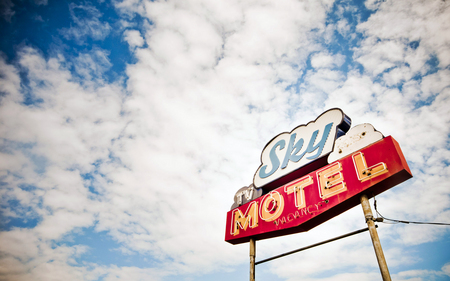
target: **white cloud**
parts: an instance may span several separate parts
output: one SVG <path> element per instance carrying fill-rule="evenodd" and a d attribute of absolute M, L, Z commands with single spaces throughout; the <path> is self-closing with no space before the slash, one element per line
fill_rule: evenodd
<path fill-rule="evenodd" d="M 322 52 L 314 55 L 311 59 L 311 64 L 313 68 L 330 68 L 339 67 L 345 62 L 345 58 L 344 56 L 339 54 L 333 55 L 331 55 L 327 53 Z"/>
<path fill-rule="evenodd" d="M 104 22 L 100 21 L 101 16 L 102 18 L 102 13 L 97 10 L 94 6 L 70 3 L 69 7 L 71 18 L 76 25 L 69 28 L 62 28 L 60 31 L 63 36 L 68 40 L 72 39 L 79 44 L 83 44 L 85 40 L 89 37 L 95 40 L 102 40 L 108 36 L 110 31 L 111 31 L 111 27 L 108 22 Z"/>
<path fill-rule="evenodd" d="M 363 32 L 368 37 L 365 43 L 368 47 L 363 47 L 357 56 L 359 62 L 368 67 L 368 71 L 373 71 L 375 75 L 379 73 L 388 67 L 393 67 L 395 62 L 399 62 L 404 53 L 407 49 L 407 44 L 416 41 L 419 43 L 417 50 L 408 50 L 409 55 L 405 61 L 411 65 L 414 65 L 415 71 L 419 70 L 430 57 L 436 55 L 439 61 L 439 67 L 444 68 L 450 64 L 450 55 L 448 48 L 444 47 L 450 39 L 448 32 L 445 32 L 449 5 L 447 2 L 437 1 L 423 2 L 418 0 L 409 3 L 409 5 L 396 1 L 387 1 L 380 5 L 378 11 L 374 14 L 365 22 L 358 25 L 358 29 Z M 377 43 L 377 38 L 382 41 Z"/>
<path fill-rule="evenodd" d="M 48 0 L 34 0 L 35 4 L 38 5 L 44 5 L 44 6 L 48 4 Z"/>
<path fill-rule="evenodd" d="M 223 236 L 222 221 L 214 220 L 221 214 L 211 209 L 207 214 L 190 206 L 189 202 L 198 202 L 199 193 L 207 202 L 212 198 L 231 198 L 239 187 L 249 182 L 260 153 L 255 147 L 262 147 L 274 133 L 289 130 L 284 112 L 292 108 L 297 124 L 315 119 L 312 109 L 319 113 L 323 108 L 341 106 L 350 116 L 363 121 L 356 124 L 374 120 L 376 128 L 387 128 L 387 135 L 400 133 L 401 143 L 410 143 L 403 128 L 413 128 L 415 119 L 404 120 L 414 108 L 414 101 L 404 99 L 402 92 L 392 90 L 372 81 L 369 76 L 350 73 L 346 78 L 341 72 L 325 69 L 342 65 L 344 59 L 339 55 L 333 56 L 333 63 L 313 56 L 312 64 L 320 69 L 308 72 L 301 87 L 298 103 L 287 105 L 288 101 L 296 101 L 296 96 L 289 95 L 273 84 L 281 77 L 288 82 L 295 81 L 296 73 L 302 73 L 308 54 L 321 49 L 314 42 L 308 41 L 302 32 L 320 26 L 321 17 L 307 24 L 308 17 L 299 17 L 300 23 L 289 21 L 290 11 L 299 11 L 281 5 L 249 6 L 239 12 L 231 3 L 227 9 L 229 16 L 217 12 L 218 7 L 208 3 L 206 7 L 192 6 L 187 2 L 175 7 L 168 3 L 146 3 L 146 11 L 156 26 L 144 34 L 149 48 L 135 51 L 139 62 L 127 69 L 129 89 L 134 94 L 125 104 L 132 121 L 123 133 L 133 138 L 122 138 L 120 147 L 116 152 L 127 168 L 121 168 L 111 175 L 115 184 L 107 188 L 120 194 L 120 198 L 135 198 L 134 194 L 141 194 L 131 206 L 128 200 L 113 199 L 114 205 L 133 214 L 133 224 L 128 224 L 130 218 L 126 215 L 115 215 L 113 210 L 103 214 L 98 225 L 100 229 L 113 229 L 112 234 L 133 250 L 164 254 L 175 259 L 172 265 L 182 272 L 189 270 L 181 264 L 189 265 L 193 271 L 201 267 L 210 268 L 216 259 L 197 241 L 202 240 L 205 245 L 212 245 Z M 400 44 L 387 42 L 376 47 L 377 57 L 389 64 L 380 68 L 379 63 L 366 63 L 367 69 L 377 74 L 388 67 L 400 64 L 407 56 Z M 187 230 L 193 226 L 212 236 L 198 239 L 199 232 L 177 234 L 175 225 Z M 182 214 L 160 212 L 174 205 L 186 211 Z M 295 273 L 272 268 L 280 276 L 292 279 Z M 233 256 L 238 250 L 224 246 L 220 251 L 226 256 Z M 356 210 L 345 218 L 358 221 L 360 210 Z M 401 250 L 388 255 L 391 260 L 401 260 Z M 362 262 L 361 267 L 370 265 L 373 261 L 355 259 L 348 263 Z M 365 249 L 369 257 L 374 258 L 370 244 Z M 379 275 L 375 267 L 370 267 L 377 273 L 366 278 L 378 279 Z M 239 179 L 231 177 L 238 169 L 244 172 L 239 173 Z M 189 190 L 181 200 L 177 195 L 184 190 Z M 306 263 L 303 269 L 312 274 L 313 270 Z M 337 232 L 335 223 L 327 233 Z M 298 35 L 289 37 L 283 35 L 289 31 Z M 155 189 L 159 185 L 171 187 L 163 190 Z M 422 150 L 411 155 L 425 155 L 426 151 Z M 227 210 L 230 202 L 224 202 L 222 209 Z M 347 225 L 342 231 L 351 230 L 354 225 Z M 392 81 L 408 80 L 409 75 Z M 227 192 L 213 191 L 212 186 Z M 318 231 L 308 235 L 310 241 Z M 279 242 L 266 241 L 270 246 Z M 150 195 L 145 195 L 144 190 L 151 190 Z M 200 258 L 194 259 L 190 253 L 194 253 Z M 245 152 L 241 147 L 253 148 Z M 207 9 L 207 18 L 201 17 Z M 209 220 L 210 230 L 204 223 Z M 335 259 L 345 259 L 343 254 Z M 316 263 L 319 269 L 324 263 Z M 413 149 L 407 148 L 408 156 Z M 144 234 L 131 236 L 135 232 Z M 412 98 L 419 99 L 413 92 Z"/>
<path fill-rule="evenodd" d="M 142 47 L 144 43 L 144 40 L 138 30 L 126 30 L 124 33 L 124 38 L 131 48 L 138 47 Z"/>
<path fill-rule="evenodd" d="M 1 2 L 0 3 L 0 11 L 1 15 L 7 22 L 11 22 L 11 18 L 15 15 L 15 12 L 12 8 L 14 7 L 14 3 L 10 0 L 6 0 Z"/>
<path fill-rule="evenodd" d="M 109 55 L 109 51 L 94 47 L 93 49 L 88 52 L 83 53 L 79 53 L 77 57 L 74 60 L 74 67 L 77 74 L 81 76 L 81 81 L 90 81 L 96 78 L 102 80 L 104 76 L 104 73 L 112 67 L 112 65 L 108 57 Z"/>
<path fill-rule="evenodd" d="M 411 270 L 407 271 L 399 272 L 398 274 L 394 275 L 396 280 L 406 280 L 413 281 L 431 280 L 435 280 L 436 277 L 440 277 L 443 276 L 442 272 L 430 270 Z"/>
<path fill-rule="evenodd" d="M 293 80 L 295 71 L 292 66 L 297 57 L 294 51 L 283 61 L 277 62 L 278 57 L 290 50 L 284 44 L 308 45 L 303 38 L 285 36 L 275 33 L 265 35 L 264 40 L 277 47 L 278 51 L 266 59 L 267 50 L 235 49 L 243 32 L 264 35 L 263 31 L 257 24 L 258 8 L 267 14 L 273 7 L 248 7 L 244 14 L 249 16 L 249 21 L 241 24 L 242 17 L 230 18 L 217 5 L 201 11 L 200 6 L 173 7 L 168 3 L 148 3 L 156 28 L 147 31 L 145 38 L 150 48 L 135 51 L 139 62 L 128 68 L 130 98 L 121 107 L 122 98 L 116 85 L 95 84 L 91 80 L 103 72 L 98 56 L 106 59 L 105 53 L 100 50 L 86 54 L 80 54 L 74 65 L 77 73 L 85 78 L 82 85 L 75 83 L 71 74 L 61 66 L 59 58 L 44 59 L 39 53 L 30 48 L 22 49 L 19 61 L 21 67 L 25 69 L 35 98 L 43 101 L 33 106 L 26 106 L 9 99 L 4 104 L 2 134 L 12 141 L 23 143 L 35 142 L 32 152 L 46 158 L 48 163 L 44 173 L 38 174 L 32 170 L 17 169 L 22 173 L 27 172 L 23 180 L 10 179 L 9 184 L 16 186 L 23 182 L 29 182 L 36 186 L 36 190 L 25 193 L 32 199 L 22 200 L 23 204 L 37 210 L 41 220 L 29 233 L 39 241 L 30 248 L 51 243 L 77 228 L 95 225 L 98 231 L 105 230 L 126 249 L 159 256 L 168 263 L 162 267 L 177 272 L 205 272 L 222 268 L 242 260 L 239 250 L 223 242 L 223 213 L 229 208 L 235 189 L 250 180 L 257 162 L 260 147 L 284 114 L 286 96 L 278 85 L 270 85 L 280 77 Z M 85 8 L 94 15 L 91 22 L 76 18 L 77 29 L 65 30 L 67 37 L 82 41 L 85 36 L 101 37 L 90 31 L 92 26 L 106 27 L 98 21 L 99 12 Z M 287 6 L 276 5 L 280 11 L 272 22 L 277 25 L 281 24 L 293 31 L 303 23 L 316 24 L 314 20 L 296 22 L 299 15 Z M 103 175 L 95 178 L 101 197 L 90 194 L 80 174 L 96 170 Z M 253 132 L 253 137 L 247 140 L 257 148 L 236 145 L 241 135 Z M 28 265 L 44 277 L 47 271 L 40 265 Z M 198 209 L 200 202 L 212 202 L 215 208 Z M 20 189 L 16 188 L 4 195 L 18 199 Z M 21 92 L 20 84 L 8 82 L 14 91 Z M 324 16 L 322 7 L 312 3 L 312 7 Z M 141 275 L 153 274 L 153 270 L 142 270 Z M 72 6 L 73 12 L 86 7 Z M 209 10 L 215 11 L 218 17 L 211 17 Z M 246 177 L 240 175 L 229 178 L 246 170 Z M 264 63 L 258 66 L 252 63 L 256 60 Z M 96 161 L 101 161 L 97 169 L 93 165 Z M 80 268 L 82 274 L 88 274 L 85 268 Z M 241 54 L 254 56 L 250 60 Z M 224 42 L 223 31 L 228 33 Z M 211 248 L 222 253 L 218 256 Z M 5 250 L 16 256 L 13 250 Z M 68 255 L 59 259 L 68 260 Z M 285 17 L 290 16 L 294 23 Z"/>
<path fill-rule="evenodd" d="M 0 56 L 0 91 L 3 93 L 7 93 L 8 97 L 0 96 L 0 103 L 6 98 L 11 99 L 16 102 L 22 101 L 22 97 L 19 90 L 20 86 L 20 77 L 18 71 L 11 65 L 7 64 L 2 56 Z"/>
<path fill-rule="evenodd" d="M 7 271 L 5 276 L 15 276 L 17 280 L 30 278 L 19 274 L 23 272 L 29 272 L 38 280 L 45 279 L 51 271 L 64 271 L 66 275 L 57 276 L 63 279 L 71 277 L 89 281 L 82 269 L 76 269 L 66 263 L 72 255 L 72 250 L 79 250 L 81 246 L 52 248 L 51 244 L 76 228 L 91 226 L 94 222 L 95 215 L 99 210 L 99 202 L 90 198 L 88 189 L 79 174 L 91 172 L 94 168 L 91 164 L 100 159 L 108 159 L 110 140 L 118 136 L 124 124 L 119 118 L 121 107 L 121 94 L 115 85 L 95 86 L 87 80 L 84 87 L 71 81 L 71 74 L 60 63 L 56 57 L 46 60 L 33 49 L 26 47 L 21 50 L 18 61 L 21 68 L 26 70 L 29 86 L 34 97 L 43 101 L 29 106 L 21 103 L 20 95 L 26 90 L 17 81 L 18 70 L 10 65 L 2 64 L 2 71 L 8 73 L 2 86 L 5 93 L 1 101 L 1 134 L 7 141 L 2 142 L 8 151 L 2 153 L 4 159 L 16 158 L 2 173 L 2 179 L 10 188 L 1 190 L 1 196 L 4 201 L 18 200 L 18 207 L 9 211 L 12 216 L 37 218 L 37 226 L 31 229 L 14 229 L 2 233 L 1 241 L 7 241 L 2 248 L 6 261 L 19 270 L 15 272 Z M 39 169 L 35 166 L 36 156 L 43 159 Z M 20 266 L 13 259 L 19 258 L 25 263 Z M 22 185 L 32 186 L 28 189 L 21 189 Z M 59 251 L 67 252 L 60 256 Z M 34 262 L 26 263 L 29 259 Z M 37 252 L 40 248 L 43 252 Z"/>
<path fill-rule="evenodd" d="M 389 40 L 378 42 L 374 42 L 370 40 L 366 40 L 364 45 L 356 52 L 356 61 L 360 62 L 364 67 L 365 70 L 374 76 L 379 74 L 390 68 L 392 68 L 398 65 L 403 61 L 404 57 L 404 49 L 403 42 L 393 40 Z"/>
<path fill-rule="evenodd" d="M 336 24 L 336 29 L 341 35 L 345 37 L 349 34 L 350 30 L 350 27 L 348 21 L 345 19 L 340 19 Z"/>
<path fill-rule="evenodd" d="M 381 0 L 367 0 L 369 1 L 365 1 L 365 3 L 364 3 L 366 7 L 367 8 L 371 10 L 377 10 L 380 6 L 382 2 Z"/>
<path fill-rule="evenodd" d="M 441 270 L 447 275 L 450 276 L 450 263 L 446 263 L 442 268 Z"/>
<path fill-rule="evenodd" d="M 410 80 L 412 77 L 412 73 L 409 67 L 408 67 L 402 66 L 404 67 L 396 67 L 391 70 L 391 71 L 383 73 L 383 79 L 385 82 L 387 86 L 394 86 L 398 85 L 403 82 Z"/>
<path fill-rule="evenodd" d="M 326 25 L 327 13 L 332 9 L 332 1 L 285 2 L 196 1 L 167 2 L 128 1 L 114 3 L 127 24 L 135 12 L 154 24 L 124 31 L 123 37 L 135 51 L 136 63 L 127 67 L 127 88 L 105 82 L 101 77 L 111 65 L 107 51 L 95 48 L 73 60 L 74 74 L 69 71 L 62 56 L 47 58 L 31 47 L 21 48 L 15 65 L 0 59 L 0 110 L 2 149 L 1 180 L 9 186 L 0 190 L 2 201 L 17 200 L 19 207 L 6 209 L 6 214 L 20 218 L 30 215 L 38 220 L 35 227 L 13 229 L 1 232 L 2 272 L 6 278 L 20 280 L 48 280 L 49 276 L 62 280 L 162 280 L 170 275 L 195 274 L 224 270 L 248 262 L 247 246 L 231 246 L 224 242 L 224 219 L 237 189 L 250 183 L 259 164 L 261 149 L 276 134 L 315 119 L 325 108 L 340 107 L 357 124 L 369 122 L 386 135 L 392 135 L 398 140 L 413 171 L 414 179 L 377 197 L 379 210 L 386 216 L 406 220 L 444 220 L 448 219 L 449 193 L 446 184 L 450 175 L 448 165 L 449 101 L 446 22 L 448 3 L 438 1 L 405 5 L 400 1 L 380 2 L 368 21 L 357 26 L 366 38 L 354 50 L 354 59 L 365 68 L 361 73 L 354 69 L 347 73 L 336 70 L 348 60 L 340 54 L 332 55 L 318 42 L 332 42 L 334 30 L 348 31 L 345 24 Z M 330 273 L 339 268 L 328 260 L 338 260 L 348 265 L 349 271 L 321 278 L 325 280 L 380 280 L 368 233 L 332 245 L 329 249 L 309 252 L 271 264 L 270 271 L 287 280 L 321 280 L 315 274 L 324 267 Z M 146 268 L 77 263 L 77 259 L 90 251 L 84 245 L 66 246 L 64 238 L 85 226 L 104 231 L 126 252 L 153 256 L 159 266 Z M 258 256 L 269 256 L 300 246 L 320 241 L 364 226 L 362 211 L 357 207 L 307 233 L 258 242 Z M 404 246 L 435 240 L 446 233 L 443 229 L 384 225 L 379 230 L 382 241 L 398 243 L 385 251 L 388 262 L 396 265 L 417 263 L 416 254 L 404 255 Z M 101 20 L 101 13 L 92 6 L 71 4 L 75 25 L 62 31 L 65 36 L 81 44 L 88 37 L 102 41 L 112 28 Z M 428 276 L 423 272 L 408 272 L 398 277 L 407 280 Z M 427 62 L 433 55 L 439 59 L 438 69 L 433 72 Z M 22 103 L 25 94 L 39 102 L 29 105 Z M 77 10 L 90 16 L 86 19 L 78 15 Z M 314 69 L 306 69 L 308 57 Z M 82 178 L 88 173 L 93 180 Z M 409 44 L 418 41 L 415 49 Z"/>

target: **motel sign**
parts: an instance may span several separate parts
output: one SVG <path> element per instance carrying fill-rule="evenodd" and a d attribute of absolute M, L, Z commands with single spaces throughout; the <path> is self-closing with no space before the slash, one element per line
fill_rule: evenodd
<path fill-rule="evenodd" d="M 289 133 L 280 134 L 271 140 L 264 149 L 261 156 L 261 164 L 255 174 L 253 183 L 248 190 L 241 188 L 231 211 L 227 212 L 225 241 L 234 244 L 248 242 L 250 238 L 258 240 L 306 231 L 334 217 L 359 204 L 362 192 L 372 197 L 412 177 L 411 173 L 398 143 L 390 136 L 384 137 L 369 124 L 362 124 L 350 129 L 350 119 L 339 109 L 331 109 L 320 116 L 314 121 L 296 128 Z M 260 193 L 255 193 L 256 187 Z M 257 198 L 252 194 L 259 194 Z"/>

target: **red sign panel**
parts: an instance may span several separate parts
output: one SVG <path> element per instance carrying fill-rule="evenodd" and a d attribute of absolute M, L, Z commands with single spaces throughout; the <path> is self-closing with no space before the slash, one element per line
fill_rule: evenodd
<path fill-rule="evenodd" d="M 344 212 L 360 203 L 359 198 L 361 193 L 365 193 L 368 197 L 372 197 L 412 177 L 411 172 L 397 142 L 391 137 L 387 137 L 348 156 L 292 181 L 250 202 L 232 210 L 227 213 L 225 241 L 234 244 L 248 242 L 251 237 L 258 240 L 306 231 Z"/>

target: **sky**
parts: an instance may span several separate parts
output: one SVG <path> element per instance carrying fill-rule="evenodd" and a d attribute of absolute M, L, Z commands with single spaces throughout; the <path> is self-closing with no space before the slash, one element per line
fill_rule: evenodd
<path fill-rule="evenodd" d="M 67 0 L 2 0 L 0 8 L 0 280 L 149 280 L 153 281 L 194 280 L 249 280 L 249 244 L 232 245 L 224 241 L 226 216 L 237 190 L 250 184 L 259 165 L 262 149 L 273 137 L 313 120 L 329 108 L 339 108 L 352 119 L 352 126 L 369 122 L 385 136 L 393 136 L 399 143 L 414 177 L 376 197 L 378 210 L 383 216 L 399 220 L 450 223 L 450 4 L 440 0 L 295 1 L 291 0 L 186 0 L 182 1 L 114 0 L 71 1 Z M 381 280 L 369 233 L 365 233 L 256 266 L 256 280 L 291 281 Z M 450 226 L 379 223 L 378 231 L 392 280 L 450 280 Z M 357 206 L 307 232 L 257 241 L 256 261 L 366 227 L 361 207 Z"/>

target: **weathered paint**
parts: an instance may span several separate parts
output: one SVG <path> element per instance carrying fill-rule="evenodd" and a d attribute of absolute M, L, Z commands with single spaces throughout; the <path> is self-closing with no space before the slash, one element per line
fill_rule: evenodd
<path fill-rule="evenodd" d="M 252 237 L 258 240 L 289 234 L 306 231 L 336 216 L 360 203 L 360 193 L 365 192 L 370 198 L 412 177 L 411 172 L 397 142 L 391 137 L 387 137 L 379 141 L 339 160 L 313 171 L 279 187 L 267 194 L 230 211 L 227 214 L 225 240 L 230 243 L 235 244 L 246 242 Z"/>

